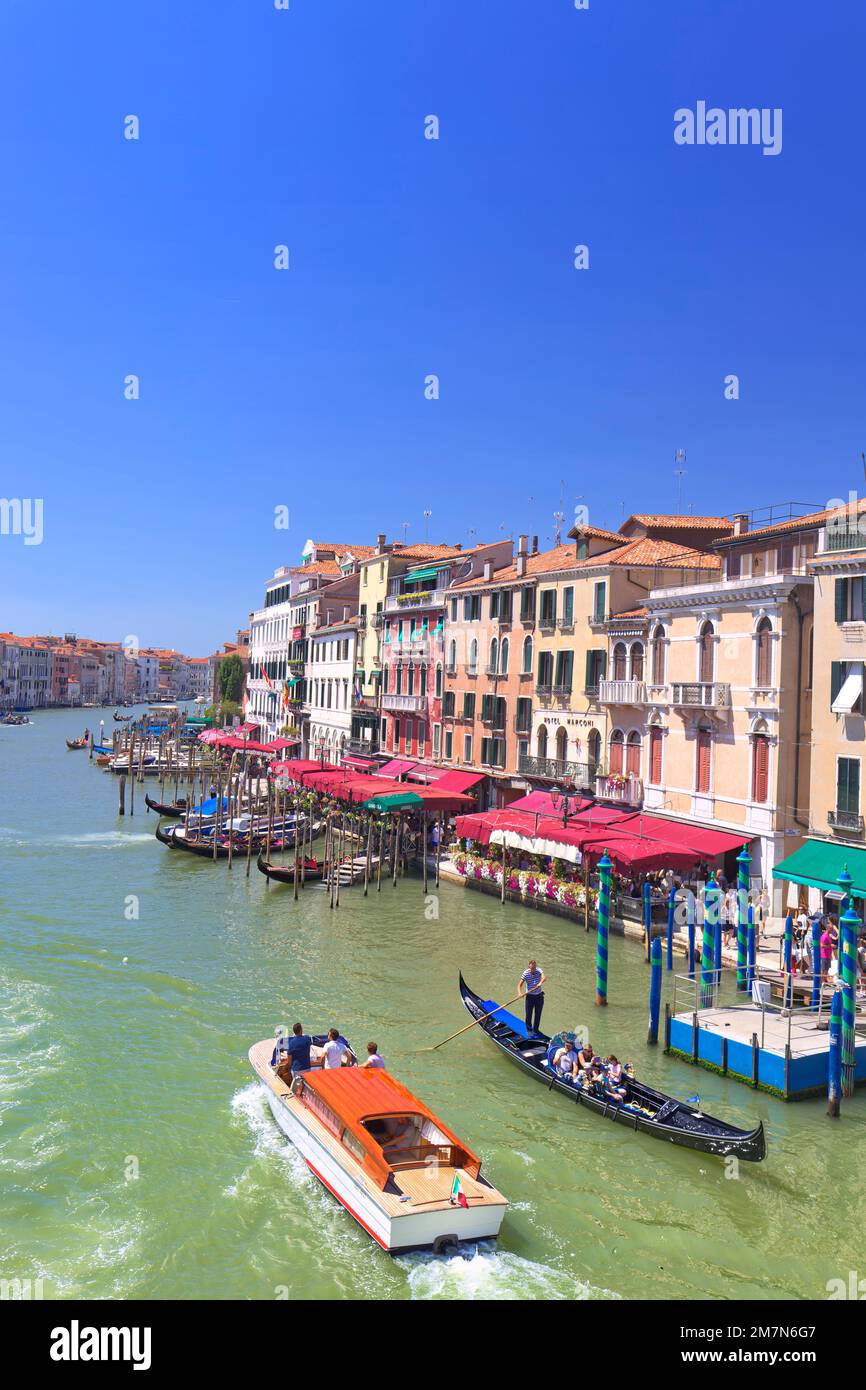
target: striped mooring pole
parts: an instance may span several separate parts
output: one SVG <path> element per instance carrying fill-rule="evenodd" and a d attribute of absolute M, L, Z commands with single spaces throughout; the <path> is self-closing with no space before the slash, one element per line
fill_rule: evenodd
<path fill-rule="evenodd" d="M 820 946 L 821 928 L 820 920 L 816 919 L 812 923 L 811 931 L 812 935 L 812 985 L 811 1008 L 813 1012 L 818 1012 L 820 1008 L 821 990 L 822 983 L 821 976 Z"/>
<path fill-rule="evenodd" d="M 751 991 L 755 978 L 756 954 L 756 935 L 754 923 L 754 910 L 751 903 L 748 908 L 747 947 L 747 972 L 748 990 Z"/>
<path fill-rule="evenodd" d="M 651 894 L 649 881 L 645 880 L 643 887 L 643 908 L 644 926 L 646 937 L 646 962 L 650 963 L 651 953 L 652 925 L 651 926 L 652 912 Z"/>
<path fill-rule="evenodd" d="M 656 937 L 652 942 L 651 955 L 651 973 L 649 1007 L 648 1045 L 657 1045 L 658 1041 L 660 1008 L 662 989 L 662 954 L 660 937 Z"/>
<path fill-rule="evenodd" d="M 741 852 L 737 857 L 738 873 L 737 913 L 737 992 L 744 992 L 748 990 L 747 958 L 748 954 L 748 913 L 749 909 L 748 898 L 751 857 L 745 844 Z"/>
<path fill-rule="evenodd" d="M 673 885 L 669 891 L 667 925 L 666 962 L 666 967 L 669 972 L 672 971 L 673 961 L 673 944 L 674 926 L 676 902 L 676 889 Z"/>
<path fill-rule="evenodd" d="M 792 977 L 793 949 L 793 919 L 790 913 L 786 917 L 784 931 L 784 950 L 783 957 L 785 977 L 784 996 L 784 1007 L 788 1009 L 792 1007 L 793 994 Z"/>
<path fill-rule="evenodd" d="M 856 957 L 857 937 L 860 921 L 848 898 L 846 909 L 840 920 L 839 960 L 842 989 L 842 1090 L 845 1097 L 854 1095 L 854 1085 L 856 1058 L 855 1018 L 856 1014 Z M 838 880 L 842 888 L 849 888 L 852 883 L 846 869 Z"/>
<path fill-rule="evenodd" d="M 608 949 L 609 935 L 612 863 L 606 849 L 598 863 L 599 881 L 596 967 L 596 1005 L 606 1006 L 607 1002 L 608 970 Z"/>
<path fill-rule="evenodd" d="M 687 922 L 688 944 L 688 971 L 689 979 L 694 980 L 695 976 L 695 921 L 696 903 L 695 896 L 691 889 L 687 889 Z"/>
<path fill-rule="evenodd" d="M 714 986 L 714 961 L 715 937 L 719 910 L 717 885 L 712 882 L 706 885 L 704 897 L 704 914 L 702 940 L 700 1001 L 700 1008 L 711 1008 L 713 1004 Z"/>
<path fill-rule="evenodd" d="M 842 1007 L 841 992 L 836 990 L 833 995 L 831 1008 L 829 1042 L 828 1099 L 828 1115 L 833 1118 L 839 1118 L 842 1087 Z"/>

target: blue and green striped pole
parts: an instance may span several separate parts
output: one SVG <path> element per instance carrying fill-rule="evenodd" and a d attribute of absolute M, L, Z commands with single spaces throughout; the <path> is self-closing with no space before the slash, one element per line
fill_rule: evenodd
<path fill-rule="evenodd" d="M 690 888 L 687 891 L 686 908 L 687 916 L 688 950 L 689 954 L 688 958 L 689 966 L 688 972 L 690 981 L 695 979 L 695 920 L 696 902 L 694 894 Z"/>
<path fill-rule="evenodd" d="M 596 969 L 597 980 L 596 991 L 596 1004 L 603 1006 L 607 1005 L 608 965 L 608 952 L 610 913 L 612 863 L 606 849 L 598 863 L 599 880 Z"/>
<path fill-rule="evenodd" d="M 749 903 L 748 910 L 747 943 L 747 972 L 748 988 L 750 993 L 755 979 L 756 953 L 756 936 L 754 922 L 754 907 Z"/>
<path fill-rule="evenodd" d="M 652 942 L 651 953 L 651 974 L 649 1012 L 648 1045 L 657 1045 L 658 1041 L 660 1007 L 662 988 L 662 955 L 660 938 L 656 937 Z"/>
<path fill-rule="evenodd" d="M 748 939 L 748 896 L 750 877 L 751 856 L 745 843 L 742 850 L 737 857 L 738 873 L 737 914 L 737 992 L 746 992 L 748 988 L 747 963 Z"/>
<path fill-rule="evenodd" d="M 648 879 L 643 883 L 643 907 L 644 925 L 646 936 L 646 962 L 650 963 L 651 953 L 652 926 L 651 922 L 652 910 L 650 885 Z"/>
<path fill-rule="evenodd" d="M 673 961 L 673 944 L 674 926 L 676 902 L 676 889 L 673 885 L 669 892 L 668 906 L 667 929 L 666 966 L 668 971 L 672 971 Z"/>
<path fill-rule="evenodd" d="M 812 988 L 811 1005 L 812 1011 L 816 1012 L 820 1011 L 821 985 L 822 987 L 820 949 L 821 927 L 820 919 L 816 917 L 812 922 L 811 930 L 812 938 Z"/>
<path fill-rule="evenodd" d="M 705 886 L 701 963 L 701 977 L 700 1004 L 701 1008 L 711 1008 L 713 1004 L 714 986 L 714 965 L 715 937 L 718 920 L 719 905 L 718 901 L 719 889 L 713 881 Z"/>
<path fill-rule="evenodd" d="M 854 1095 L 854 1080 L 856 1056 L 855 1014 L 856 1006 L 856 947 L 859 918 L 850 906 L 840 921 L 840 970 L 842 981 L 842 1082 L 843 1094 L 847 1097 Z"/>
<path fill-rule="evenodd" d="M 835 991 L 832 998 L 830 1021 L 828 1066 L 828 1116 L 835 1118 L 839 1118 L 842 1089 L 842 1007 L 841 992 Z"/>
<path fill-rule="evenodd" d="M 793 996 L 792 979 L 793 945 L 793 919 L 790 913 L 786 917 L 784 931 L 784 952 L 783 956 L 785 977 L 784 996 L 786 1008 L 791 1008 Z"/>

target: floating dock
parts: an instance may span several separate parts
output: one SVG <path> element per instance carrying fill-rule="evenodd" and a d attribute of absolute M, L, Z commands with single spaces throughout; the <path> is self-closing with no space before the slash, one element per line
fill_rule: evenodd
<path fill-rule="evenodd" d="M 796 1007 L 793 1013 L 763 1010 L 758 1004 L 747 1003 L 674 1013 L 666 1006 L 665 1025 L 666 1051 L 682 1059 L 733 1078 L 787 1100 L 827 1094 L 829 1062 L 829 1018 L 826 1009 L 821 1015 Z M 858 1017 L 855 1077 L 856 1084 L 866 1083 L 866 1032 Z"/>

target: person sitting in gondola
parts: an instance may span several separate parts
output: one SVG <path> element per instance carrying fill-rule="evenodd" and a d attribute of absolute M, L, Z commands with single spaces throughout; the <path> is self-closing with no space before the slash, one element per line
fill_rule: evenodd
<path fill-rule="evenodd" d="M 622 1065 L 612 1053 L 608 1060 L 606 1070 L 606 1094 L 619 1102 L 626 1100 L 628 1095 L 626 1080 Z"/>
<path fill-rule="evenodd" d="M 606 1079 L 603 1065 L 600 1057 L 594 1055 L 589 1071 L 589 1075 L 590 1087 L 592 1094 L 601 1099 L 606 1099 Z"/>
<path fill-rule="evenodd" d="M 594 1057 L 594 1053 L 590 1044 L 586 1043 L 580 1051 L 578 1055 L 578 1069 L 581 1074 L 588 1074 L 591 1070 Z"/>
<path fill-rule="evenodd" d="M 574 1080 L 578 1073 L 578 1055 L 573 1038 L 565 1038 L 562 1045 L 556 1051 L 553 1058 L 553 1066 L 558 1078 L 564 1080 Z"/>

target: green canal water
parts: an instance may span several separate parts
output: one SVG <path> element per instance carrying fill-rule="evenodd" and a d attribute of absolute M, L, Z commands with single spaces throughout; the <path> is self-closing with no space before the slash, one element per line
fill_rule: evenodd
<path fill-rule="evenodd" d="M 594 1007 L 594 939 L 567 922 L 446 884 L 438 893 L 438 920 L 428 920 L 419 879 L 363 897 L 361 888 L 345 891 L 339 911 L 329 912 L 324 891 L 310 886 L 298 902 L 260 877 L 167 851 L 156 840 L 138 788 L 134 817 L 117 818 L 117 781 L 63 743 L 84 725 L 80 711 L 36 712 L 30 728 L 0 728 L 0 1175 L 0 1278 L 43 1278 L 45 1297 L 271 1299 L 281 1295 L 325 1299 L 825 1298 L 827 1280 L 866 1270 L 854 1208 L 866 1180 L 863 1097 L 847 1104 L 841 1122 L 827 1120 L 821 1101 L 787 1106 L 645 1047 L 648 977 L 639 944 L 611 940 L 609 1009 Z M 499 1245 L 444 1258 L 386 1256 L 318 1184 L 278 1130 L 249 1071 L 247 1047 L 296 1017 L 315 1032 L 336 1022 L 357 1045 L 375 1036 L 390 1067 L 482 1155 L 486 1172 L 511 1201 Z M 459 968 L 479 991 L 508 999 L 529 954 L 537 957 L 549 974 L 547 1027 L 590 1024 L 597 1049 L 629 1057 L 648 1079 L 681 1098 L 700 1091 L 704 1108 L 745 1127 L 764 1119 L 770 1156 L 729 1179 L 721 1161 L 679 1150 L 603 1122 L 524 1077 L 474 1032 L 433 1053 L 418 1051 L 467 1021 L 456 990 Z M 138 898 L 139 918 L 127 920 L 129 895 Z"/>

